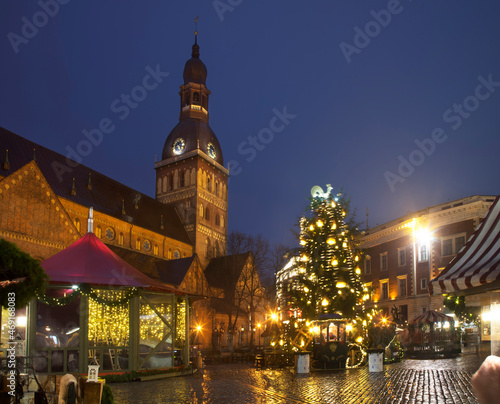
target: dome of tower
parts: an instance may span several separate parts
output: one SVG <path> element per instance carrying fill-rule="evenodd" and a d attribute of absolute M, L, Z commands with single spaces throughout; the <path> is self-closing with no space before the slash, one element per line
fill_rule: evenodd
<path fill-rule="evenodd" d="M 218 163 L 223 166 L 223 159 L 222 150 L 215 134 L 210 127 L 208 123 L 204 120 L 190 117 L 182 120 L 175 126 L 168 136 L 165 142 L 162 154 L 162 160 L 183 155 L 194 150 L 199 149 Z M 178 145 L 183 146 L 176 148 L 176 141 Z"/>
<path fill-rule="evenodd" d="M 203 84 L 204 86 L 206 83 L 207 73 L 207 69 L 204 63 L 200 60 L 199 55 L 199 47 L 195 40 L 195 43 L 192 48 L 192 57 L 187 61 L 185 65 L 183 74 L 184 84 L 191 83 Z"/>

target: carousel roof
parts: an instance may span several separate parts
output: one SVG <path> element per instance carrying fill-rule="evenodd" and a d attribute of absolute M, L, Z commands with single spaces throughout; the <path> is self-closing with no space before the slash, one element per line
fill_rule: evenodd
<path fill-rule="evenodd" d="M 150 278 L 126 262 L 113 252 L 92 232 L 89 232 L 65 249 L 45 260 L 40 264 L 50 278 L 50 283 L 67 284 L 80 284 L 84 283 L 97 286 L 120 287 L 140 287 L 162 292 L 180 294 L 184 295 L 185 293 Z"/>
<path fill-rule="evenodd" d="M 467 242 L 465 246 L 448 266 L 436 277 L 429 284 L 431 294 L 438 294 L 449 293 L 468 290 L 468 294 L 475 292 L 469 288 L 486 287 L 498 289 L 500 280 L 500 197 L 497 197 L 479 226 Z M 480 290 L 476 289 L 478 294 Z"/>
<path fill-rule="evenodd" d="M 429 310 L 417 317 L 412 320 L 411 323 L 417 324 L 418 323 L 423 323 L 428 324 L 426 323 L 445 322 L 452 322 L 454 321 L 453 317 L 443 314 L 443 313 L 431 310 Z"/>

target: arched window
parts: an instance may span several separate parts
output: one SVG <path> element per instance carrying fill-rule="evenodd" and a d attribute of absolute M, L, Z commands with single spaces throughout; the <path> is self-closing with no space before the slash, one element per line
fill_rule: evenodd
<path fill-rule="evenodd" d="M 210 220 L 210 211 L 208 207 L 205 210 L 205 218 L 206 220 Z"/>
<path fill-rule="evenodd" d="M 81 228 L 81 223 L 79 219 L 77 218 L 75 218 L 74 223 L 75 226 L 78 232 L 80 232 Z"/>
<path fill-rule="evenodd" d="M 204 216 L 204 209 L 203 204 L 201 204 L 199 210 L 199 214 L 202 219 Z"/>
<path fill-rule="evenodd" d="M 210 176 L 207 176 L 207 181 L 206 188 L 210 193 L 211 191 L 211 180 Z"/>
<path fill-rule="evenodd" d="M 219 255 L 219 245 L 217 239 L 214 243 L 213 254 L 214 257 L 218 257 Z"/>
<path fill-rule="evenodd" d="M 168 185 L 167 180 L 168 182 L 168 178 L 169 177 L 165 176 L 163 178 L 163 186 L 162 188 L 163 192 L 167 192 L 168 190 Z"/>
<path fill-rule="evenodd" d="M 153 248 L 154 255 L 159 255 L 159 249 L 158 245 L 155 244 L 154 246 L 154 250 Z"/>
<path fill-rule="evenodd" d="M 170 249 L 169 248 L 167 258 L 170 259 L 172 259 L 172 250 Z"/>
<path fill-rule="evenodd" d="M 162 180 L 160 176 L 157 181 L 157 194 L 160 194 L 162 191 Z"/>
<path fill-rule="evenodd" d="M 118 243 L 119 245 L 123 245 L 124 243 L 124 237 L 123 233 L 121 233 L 119 234 Z"/>
<path fill-rule="evenodd" d="M 185 171 L 184 172 L 184 178 L 185 186 L 189 186 L 190 184 L 190 171 L 189 169 Z"/>
<path fill-rule="evenodd" d="M 95 235 L 99 238 L 103 237 L 102 236 L 102 229 L 100 225 L 98 225 L 95 230 Z"/>
<path fill-rule="evenodd" d="M 172 174 L 170 174 L 167 176 L 168 180 L 168 191 L 174 190 L 173 189 L 174 179 L 174 175 Z"/>
<path fill-rule="evenodd" d="M 136 241 L 136 249 L 139 250 L 141 249 L 141 240 L 138 238 Z"/>
<path fill-rule="evenodd" d="M 221 214 L 220 226 L 223 227 L 225 226 L 224 216 L 222 215 Z"/>
<path fill-rule="evenodd" d="M 180 172 L 180 186 L 181 188 L 185 186 L 185 171 L 181 171 L 183 172 Z"/>
<path fill-rule="evenodd" d="M 211 258 L 211 244 L 209 238 L 207 238 L 205 242 L 206 246 L 206 256 L 207 258 Z"/>
<path fill-rule="evenodd" d="M 215 225 L 219 226 L 220 224 L 220 215 L 217 213 L 215 217 Z"/>
<path fill-rule="evenodd" d="M 194 92 L 193 95 L 193 104 L 196 105 L 201 105 L 200 100 L 200 94 L 198 92 Z"/>
<path fill-rule="evenodd" d="M 217 182 L 215 182 L 215 195 L 218 196 L 219 196 L 219 183 Z"/>

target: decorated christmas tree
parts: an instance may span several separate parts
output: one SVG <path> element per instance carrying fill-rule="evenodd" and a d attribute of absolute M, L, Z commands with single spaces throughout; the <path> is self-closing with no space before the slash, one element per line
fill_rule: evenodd
<path fill-rule="evenodd" d="M 366 323 L 366 314 L 363 302 L 369 298 L 368 290 L 364 287 L 361 278 L 361 270 L 359 266 L 359 256 L 354 251 L 351 233 L 346 224 L 346 219 L 348 204 L 341 194 L 333 194 L 332 189 L 328 184 L 326 193 L 319 187 L 314 187 L 312 191 L 312 197 L 310 205 L 300 220 L 300 243 L 299 258 L 297 264 L 297 285 L 295 295 L 295 306 L 300 310 L 302 319 L 309 321 L 317 320 L 321 314 L 335 314 L 360 326 Z"/>

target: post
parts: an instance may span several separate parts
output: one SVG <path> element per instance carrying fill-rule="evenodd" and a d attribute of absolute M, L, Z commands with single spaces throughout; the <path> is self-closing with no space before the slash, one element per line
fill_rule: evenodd
<path fill-rule="evenodd" d="M 80 319 L 79 324 L 80 328 L 79 335 L 79 371 L 84 374 L 87 370 L 89 362 L 89 349 L 88 332 L 89 308 L 89 304 L 88 297 L 82 294 L 80 296 Z"/>
<path fill-rule="evenodd" d="M 186 294 L 184 299 L 185 305 L 185 348 L 183 360 L 186 367 L 189 365 L 190 354 L 189 333 L 190 329 L 189 316 L 189 300 L 187 295 Z"/>
<path fill-rule="evenodd" d="M 129 303 L 129 319 L 130 323 L 129 334 L 129 366 L 129 370 L 133 371 L 137 371 L 139 353 L 140 337 L 140 306 L 140 298 L 138 295 L 134 295 L 131 299 Z"/>

